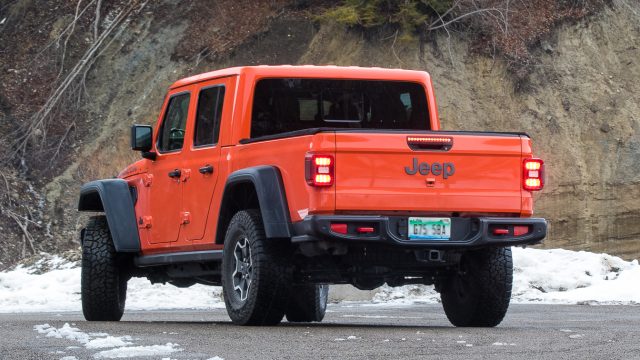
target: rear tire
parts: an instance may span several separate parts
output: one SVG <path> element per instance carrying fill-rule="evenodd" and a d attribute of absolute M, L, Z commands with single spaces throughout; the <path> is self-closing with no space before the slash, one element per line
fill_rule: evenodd
<path fill-rule="evenodd" d="M 222 270 L 222 279 L 223 293 L 227 312 L 233 323 L 241 325 L 275 325 L 280 323 L 285 313 L 289 293 L 291 274 L 290 268 L 286 266 L 289 260 L 287 244 L 275 239 L 266 239 L 261 215 L 259 211 L 251 209 L 237 212 L 233 217 L 227 229 L 224 246 Z"/>
<path fill-rule="evenodd" d="M 119 321 L 123 315 L 126 298 L 128 276 L 119 266 L 116 252 L 105 216 L 96 216 L 90 218 L 83 232 L 82 247 L 81 292 L 83 313 L 86 321 Z"/>
<path fill-rule="evenodd" d="M 325 316 L 328 297 L 329 285 L 315 285 L 301 285 L 292 287 L 288 305 L 286 312 L 286 317 L 289 322 L 321 322 Z"/>
<path fill-rule="evenodd" d="M 445 280 L 441 287 L 441 298 L 445 313 L 452 324 L 459 327 L 493 327 L 498 325 L 503 319 L 508 309 L 511 296 L 513 273 L 512 255 L 510 246 L 505 248 L 490 248 L 463 254 L 458 272 Z"/>

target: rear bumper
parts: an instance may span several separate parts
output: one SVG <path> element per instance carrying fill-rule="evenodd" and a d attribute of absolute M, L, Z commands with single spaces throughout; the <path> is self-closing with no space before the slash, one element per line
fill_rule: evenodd
<path fill-rule="evenodd" d="M 433 249 L 467 249 L 491 246 L 509 246 L 538 244 L 544 239 L 547 233 L 547 223 L 545 219 L 539 218 L 494 218 L 490 217 L 474 218 L 451 218 L 451 238 L 447 240 L 410 240 L 407 235 L 408 217 L 394 216 L 367 216 L 333 215 L 328 216 L 312 215 L 299 222 L 293 224 L 294 234 L 292 238 L 292 243 L 309 243 L 320 242 L 356 244 L 373 243 L 392 245 L 403 247 Z M 331 223 L 347 223 L 349 234 L 342 234 L 331 231 Z M 529 232 L 519 236 L 513 236 L 513 226 L 524 225 L 529 226 Z M 494 235 L 492 231 L 493 227 L 508 228 L 510 233 L 502 235 Z M 374 232 L 367 234 L 358 234 L 356 230 L 360 226 L 373 228 Z"/>

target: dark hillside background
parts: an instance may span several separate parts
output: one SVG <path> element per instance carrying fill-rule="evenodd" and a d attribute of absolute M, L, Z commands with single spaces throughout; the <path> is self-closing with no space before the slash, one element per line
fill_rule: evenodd
<path fill-rule="evenodd" d="M 181 77 L 230 66 L 260 64 L 325 64 L 371 66 L 426 70 L 432 74 L 444 129 L 526 131 L 533 137 L 535 153 L 547 161 L 548 185 L 536 198 L 536 214 L 550 219 L 552 231 L 544 246 L 607 252 L 629 258 L 640 257 L 640 4 L 634 0 L 401 0 L 336 1 L 290 0 L 239 1 L 117 0 L 0 0 L 0 270 L 43 251 L 76 255 L 78 233 L 85 220 L 76 210 L 78 189 L 85 181 L 112 176 L 139 156 L 128 149 L 128 129 L 132 123 L 154 123 L 167 86 Z"/>

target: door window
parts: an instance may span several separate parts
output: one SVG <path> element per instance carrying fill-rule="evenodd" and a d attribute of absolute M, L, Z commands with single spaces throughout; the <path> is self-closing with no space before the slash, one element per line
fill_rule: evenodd
<path fill-rule="evenodd" d="M 196 116 L 196 122 L 194 136 L 194 146 L 209 146 L 217 144 L 219 135 L 220 126 L 225 89 L 224 86 L 216 86 L 200 90 L 198 98 L 198 106 Z"/>
<path fill-rule="evenodd" d="M 168 152 L 180 150 L 183 145 L 189 105 L 190 95 L 189 93 L 183 93 L 170 98 L 162 125 L 158 142 L 158 150 L 161 152 Z"/>

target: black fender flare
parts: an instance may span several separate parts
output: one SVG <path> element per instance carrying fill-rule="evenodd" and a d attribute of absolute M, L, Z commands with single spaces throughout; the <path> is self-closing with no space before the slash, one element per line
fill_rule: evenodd
<path fill-rule="evenodd" d="M 221 206 L 222 210 L 229 199 L 231 193 L 230 189 L 234 186 L 241 183 L 251 183 L 255 188 L 265 230 L 265 234 L 267 238 L 291 238 L 291 223 L 288 205 L 285 191 L 281 175 L 279 169 L 273 166 L 268 166 L 264 165 L 237 170 L 229 175 L 226 181 Z M 218 227 L 218 236 L 223 235 L 226 230 Z"/>
<path fill-rule="evenodd" d="M 106 216 L 110 232 L 117 252 L 141 252 L 140 241 L 134 207 L 134 199 L 126 181 L 122 179 L 106 179 L 88 182 L 81 187 L 78 207 L 78 211 L 104 212 Z"/>

